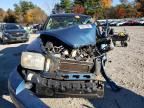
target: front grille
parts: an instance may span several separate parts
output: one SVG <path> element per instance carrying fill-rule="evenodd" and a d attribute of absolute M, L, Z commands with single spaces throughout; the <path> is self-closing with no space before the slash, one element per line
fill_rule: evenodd
<path fill-rule="evenodd" d="M 12 36 L 15 37 L 19 37 L 23 36 L 23 33 L 12 33 Z"/>
<path fill-rule="evenodd" d="M 60 66 L 59 70 L 63 72 L 90 72 L 93 66 L 93 63 L 88 62 L 84 62 L 72 60 L 60 60 Z"/>

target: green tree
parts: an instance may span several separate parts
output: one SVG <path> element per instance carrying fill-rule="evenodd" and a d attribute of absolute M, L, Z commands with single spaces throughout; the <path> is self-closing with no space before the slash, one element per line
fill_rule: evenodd
<path fill-rule="evenodd" d="M 115 18 L 114 19 L 118 18 L 117 15 L 117 11 L 116 7 L 112 7 L 108 9 L 106 15 L 108 19 L 109 19 L 113 18 L 111 19 Z"/>
<path fill-rule="evenodd" d="M 17 22 L 24 23 L 28 24 L 26 23 L 32 23 L 30 24 L 35 23 L 41 23 L 45 20 L 46 16 L 47 16 L 43 10 L 40 9 L 42 8 L 40 8 L 32 3 L 33 2 L 27 1 L 21 1 L 17 4 L 14 4 L 14 8 L 16 16 Z"/>
<path fill-rule="evenodd" d="M 101 4 L 101 0 L 88 0 L 84 3 L 85 11 L 86 9 L 85 13 L 92 16 L 97 19 L 99 18 L 103 18 L 103 8 Z"/>
<path fill-rule="evenodd" d="M 65 10 L 65 13 L 70 13 L 71 11 L 71 3 L 72 5 L 71 0 L 61 0 L 60 5 L 62 8 L 63 9 Z"/>
<path fill-rule="evenodd" d="M 74 3 L 75 4 L 84 6 L 84 4 L 86 0 L 75 0 Z"/>
<path fill-rule="evenodd" d="M 20 1 L 19 4 L 14 4 L 15 9 L 14 7 L 16 13 L 17 13 L 20 14 L 18 13 L 26 14 L 26 10 L 27 11 L 36 7 L 38 7 L 31 2 L 25 1 Z"/>
<path fill-rule="evenodd" d="M 64 13 L 64 9 L 62 8 L 60 4 L 55 4 L 55 5 L 52 11 L 53 14 Z"/>
<path fill-rule="evenodd" d="M 74 0 L 74 7 L 78 6 L 82 7 L 83 6 L 85 11 L 85 15 L 86 14 L 90 15 L 98 19 L 99 18 L 105 18 L 106 17 L 107 9 L 111 7 L 112 1 L 113 0 Z"/>
<path fill-rule="evenodd" d="M 38 8 L 35 8 L 28 10 L 24 17 L 24 19 L 25 23 L 34 24 L 39 24 L 37 23 L 41 24 L 44 23 L 45 19 L 46 21 L 47 16 L 44 11 L 43 12 L 40 8 L 36 7 Z"/>
<path fill-rule="evenodd" d="M 14 4 L 14 8 L 17 20 L 17 22 L 23 23 L 24 17 L 24 16 L 28 10 L 32 9 L 36 7 L 38 7 L 31 2 L 25 1 L 21 1 L 17 4 Z"/>
<path fill-rule="evenodd" d="M 4 22 L 11 23 L 16 23 L 17 21 L 16 17 L 15 12 L 10 9 L 8 9 L 7 12 L 7 14 L 4 19 Z"/>
<path fill-rule="evenodd" d="M 135 8 L 136 8 L 139 15 L 137 16 L 142 17 L 144 16 L 144 0 L 135 0 Z"/>

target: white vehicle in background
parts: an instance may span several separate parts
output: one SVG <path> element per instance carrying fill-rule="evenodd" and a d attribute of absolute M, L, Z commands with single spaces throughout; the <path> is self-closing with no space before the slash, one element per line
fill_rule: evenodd
<path fill-rule="evenodd" d="M 144 25 L 144 20 L 140 20 L 139 23 L 142 25 Z"/>
<path fill-rule="evenodd" d="M 116 24 L 120 22 L 117 21 L 112 21 L 111 23 L 110 21 L 110 26 L 115 26 L 118 25 Z"/>
<path fill-rule="evenodd" d="M 116 24 L 116 26 L 120 26 L 124 25 L 127 21 L 120 21 L 120 22 Z"/>

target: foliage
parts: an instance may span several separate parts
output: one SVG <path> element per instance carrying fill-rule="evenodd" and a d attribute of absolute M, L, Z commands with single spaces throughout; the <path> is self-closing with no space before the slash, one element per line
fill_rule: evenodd
<path fill-rule="evenodd" d="M 60 4 L 55 4 L 55 5 L 52 11 L 53 14 L 64 13 L 64 9 L 62 8 Z"/>
<path fill-rule="evenodd" d="M 117 9 L 114 7 L 112 7 L 108 9 L 107 10 L 106 14 L 107 18 L 112 19 L 110 18 L 114 18 L 114 19 L 118 18 L 116 12 L 117 14 Z"/>
<path fill-rule="evenodd" d="M 7 15 L 5 16 L 3 20 L 5 21 L 3 22 L 13 23 L 18 22 L 16 20 L 16 16 L 14 12 L 10 9 L 7 10 Z"/>
<path fill-rule="evenodd" d="M 21 1 L 17 4 L 14 4 L 14 8 L 17 19 L 17 22 L 23 23 L 24 19 L 24 17 L 27 11 L 31 9 L 38 7 L 36 6 L 31 2 L 25 1 Z"/>
<path fill-rule="evenodd" d="M 39 23 L 44 23 L 45 19 L 46 19 L 46 15 L 45 15 L 44 11 L 43 11 L 39 8 L 34 8 L 29 10 L 28 10 L 25 15 L 24 17 L 24 21 L 30 24 Z"/>
<path fill-rule="evenodd" d="M 3 21 L 5 16 L 6 16 L 6 12 L 1 8 L 0 9 L 0 22 L 2 22 Z"/>
<path fill-rule="evenodd" d="M 22 15 L 26 14 L 27 11 L 36 7 L 38 6 L 35 6 L 32 2 L 24 1 L 20 1 L 19 4 L 14 4 L 15 10 L 16 13 L 19 14 L 24 14 Z"/>
<path fill-rule="evenodd" d="M 86 12 L 85 13 L 90 15 L 96 18 L 101 18 L 103 15 L 103 9 L 101 5 L 101 0 L 87 0 L 84 4 L 84 6 L 86 10 Z"/>
<path fill-rule="evenodd" d="M 135 0 L 135 7 L 137 10 L 137 16 L 140 17 L 144 17 L 144 0 Z"/>
<path fill-rule="evenodd" d="M 110 8 L 112 4 L 112 0 L 101 0 L 101 5 L 102 3 L 103 8 Z"/>
<path fill-rule="evenodd" d="M 74 0 L 74 4 L 84 6 L 84 4 L 86 0 Z"/>
<path fill-rule="evenodd" d="M 57 11 L 55 10 L 60 9 L 59 7 L 63 8 L 65 11 L 65 13 L 70 13 L 72 12 L 77 13 L 81 13 L 88 14 L 96 18 L 104 18 L 105 15 L 103 14 L 105 9 L 110 8 L 112 3 L 112 0 L 73 0 L 73 3 L 71 3 L 71 0 L 61 0 L 60 4 L 55 6 L 54 10 Z"/>
<path fill-rule="evenodd" d="M 61 8 L 65 10 L 66 13 L 70 13 L 71 11 L 71 0 L 61 0 L 60 5 Z"/>
<path fill-rule="evenodd" d="M 81 5 L 80 4 L 76 4 L 73 8 L 73 12 L 75 13 L 82 14 L 85 12 L 85 8 Z"/>
<path fill-rule="evenodd" d="M 112 0 L 74 0 L 74 8 L 77 5 L 83 6 L 85 10 L 84 13 L 92 16 L 96 18 L 124 18 L 140 17 L 144 17 L 144 0 L 135 0 L 135 2 L 128 2 L 128 0 L 120 0 L 121 4 L 116 6 L 112 7 Z M 81 11 L 78 12 L 81 13 Z M 75 10 L 74 11 L 75 13 Z"/>
<path fill-rule="evenodd" d="M 78 13 L 82 13 L 90 15 L 97 19 L 108 18 L 123 18 L 140 17 L 144 17 L 144 0 L 134 0 L 136 1 L 131 3 L 127 1 L 129 0 L 120 0 L 121 4 L 120 4 L 116 6 L 112 6 L 112 1 L 114 0 L 60 0 L 60 2 L 59 4 L 55 4 L 54 8 L 52 11 L 53 14 L 60 13 L 72 13 L 70 12 Z M 44 22 L 47 16 L 43 10 L 29 1 L 25 1 L 21 0 L 18 4 L 14 4 L 14 10 L 9 9 L 6 11 L 0 8 L 0 22 L 4 21 L 7 22 L 17 22 L 26 24 L 31 23 L 29 24 L 38 23 L 42 23 Z"/>
<path fill-rule="evenodd" d="M 47 16 L 43 10 L 40 9 L 42 8 L 40 8 L 32 3 L 33 2 L 25 1 L 21 1 L 17 4 L 14 4 L 14 11 L 10 9 L 9 8 L 7 12 L 4 12 L 1 8 L 0 11 L 0 21 L 8 22 L 13 23 L 17 22 L 25 24 L 42 23 L 45 21 L 45 20 Z"/>

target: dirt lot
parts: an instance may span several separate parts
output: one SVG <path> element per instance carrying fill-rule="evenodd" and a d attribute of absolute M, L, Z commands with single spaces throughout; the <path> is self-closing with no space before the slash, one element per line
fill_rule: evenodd
<path fill-rule="evenodd" d="M 116 27 L 115 29 L 116 31 L 120 31 L 124 29 L 125 28 L 129 34 L 131 38 L 131 41 L 129 42 L 129 46 L 126 48 L 121 47 L 117 46 L 114 50 L 108 53 L 108 61 L 107 68 L 108 74 L 118 85 L 122 87 L 122 90 L 119 92 L 113 92 L 108 88 L 105 89 L 105 97 L 102 99 L 94 99 L 72 98 L 67 98 L 53 99 L 55 98 L 47 99 L 42 99 L 43 101 L 53 108 L 106 108 L 143 108 L 144 106 L 144 27 Z M 14 107 L 8 95 L 7 84 L 7 79 L 12 69 L 18 64 L 18 60 L 20 59 L 20 54 L 27 45 L 29 43 L 19 43 L 21 44 L 4 45 L 0 45 L 0 108 L 14 108 Z M 30 40 L 34 40 L 32 39 L 36 37 L 33 35 Z"/>

